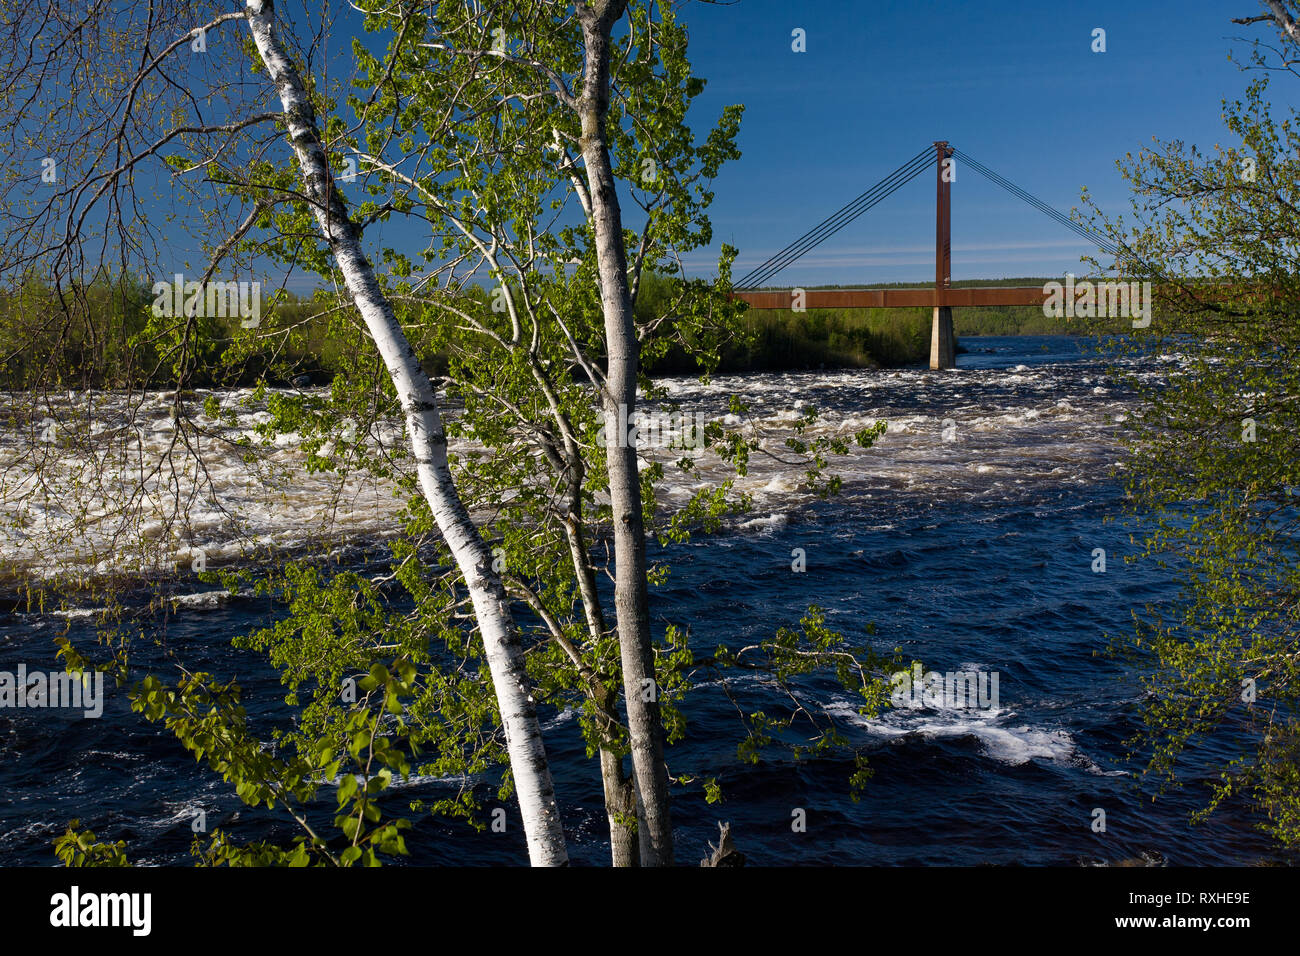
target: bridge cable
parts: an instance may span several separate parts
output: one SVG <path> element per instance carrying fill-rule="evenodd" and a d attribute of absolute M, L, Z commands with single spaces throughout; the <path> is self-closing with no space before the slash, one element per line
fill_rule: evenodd
<path fill-rule="evenodd" d="M 1081 236 L 1108 248 L 1114 248 L 1109 241 L 1091 232 L 1076 221 L 1035 197 L 1013 182 L 990 169 L 968 154 L 963 151 L 954 149 L 954 153 L 971 166 L 978 173 L 1067 227 Z"/>
<path fill-rule="evenodd" d="M 963 162 L 985 178 L 1021 199 L 1068 228 L 1109 255 L 1118 256 L 1119 246 L 1102 236 L 1088 229 L 1069 216 L 1055 209 L 1009 180 L 990 169 L 960 149 L 954 148 L 953 153 Z"/>
<path fill-rule="evenodd" d="M 857 218 L 918 174 L 926 167 L 929 150 L 923 150 L 861 195 L 749 273 L 739 283 L 739 287 L 753 287 L 767 281 L 777 273 Z"/>
<path fill-rule="evenodd" d="M 768 281 L 779 272 L 855 220 L 929 167 L 933 161 L 933 147 L 927 147 L 867 190 L 760 265 L 754 268 L 736 283 L 737 289 L 754 288 Z"/>

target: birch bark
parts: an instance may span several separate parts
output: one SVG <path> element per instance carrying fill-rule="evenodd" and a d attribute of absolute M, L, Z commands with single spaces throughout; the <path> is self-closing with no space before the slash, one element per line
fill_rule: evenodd
<path fill-rule="evenodd" d="M 421 490 L 470 592 L 496 694 L 531 861 L 536 867 L 567 864 L 566 845 L 533 698 L 529 692 L 522 650 L 501 579 L 492 569 L 492 555 L 459 497 L 448 465 L 446 439 L 433 387 L 406 338 L 362 248 L 359 233 L 337 189 L 321 142 L 317 120 L 299 73 L 278 37 L 272 0 L 247 0 L 246 16 L 254 44 L 280 99 L 305 192 L 319 227 L 337 261 L 346 284 L 386 366 L 403 409 Z"/>
<path fill-rule="evenodd" d="M 597 257 L 608 358 L 607 380 L 602 401 L 607 441 L 606 457 L 610 486 L 616 566 L 615 604 L 637 807 L 641 866 L 672 866 L 673 844 L 663 733 L 649 623 L 646 551 L 637 450 L 619 431 L 621 407 L 624 421 L 632 420 L 636 399 L 636 379 L 639 351 L 627 273 L 627 257 L 605 123 L 608 112 L 612 26 L 624 13 L 627 0 L 606 0 L 602 3 L 577 4 L 585 43 L 584 88 L 577 104 L 581 125 L 581 148 L 585 166 Z"/>

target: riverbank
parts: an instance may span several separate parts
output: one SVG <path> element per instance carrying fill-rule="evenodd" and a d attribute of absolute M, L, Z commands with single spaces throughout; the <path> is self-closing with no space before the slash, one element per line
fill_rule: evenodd
<path fill-rule="evenodd" d="M 86 338 L 84 323 L 32 317 L 57 314 L 58 308 L 48 289 L 37 288 L 0 294 L 0 357 L 0 388 L 20 390 L 39 384 L 98 388 L 133 379 L 138 387 L 166 388 L 174 381 L 166 357 L 168 344 L 147 333 L 148 292 L 142 284 L 96 287 L 86 300 L 102 333 L 96 341 Z M 812 309 L 801 313 L 786 309 L 752 309 L 744 316 L 739 334 L 721 348 L 719 375 L 845 368 L 904 367 L 928 361 L 932 315 L 930 308 L 887 309 Z M 187 379 L 191 387 L 235 387 L 251 385 L 264 377 L 271 385 L 286 385 L 295 380 L 319 385 L 328 382 L 350 359 L 329 326 L 334 301 L 287 296 L 263 309 L 277 327 L 295 329 L 292 336 L 277 336 L 263 352 L 241 346 L 236 357 L 224 353 L 238 337 L 238 317 L 198 319 L 203 329 L 190 345 L 193 363 Z M 1035 306 L 989 306 L 954 309 L 954 327 L 960 339 L 988 335 L 1091 335 L 1119 331 L 1122 324 L 1048 318 Z M 656 377 L 698 374 L 696 359 L 677 348 L 647 364 L 647 373 Z M 963 281 L 960 286 L 1042 285 L 1044 278 Z M 435 353 L 425 363 L 431 374 L 445 374 L 447 359 Z M 652 308 L 651 297 L 642 296 L 639 311 Z"/>
<path fill-rule="evenodd" d="M 736 343 L 723 353 L 721 373 L 806 370 L 828 368 L 902 367 L 928 362 L 933 314 L 929 307 L 877 309 L 813 309 L 797 313 L 789 309 L 751 309 L 744 318 L 749 341 Z M 1045 316 L 1039 306 L 978 306 L 953 310 L 955 336 L 961 338 L 980 336 L 1104 335 L 1123 331 L 1124 321 L 1059 319 Z M 1020 277 L 1001 279 L 962 280 L 953 284 L 957 289 L 1004 286 L 1043 287 L 1052 277 Z M 678 357 L 671 355 L 651 369 L 651 374 L 688 374 L 692 369 Z M 868 288 L 911 288 L 918 282 L 877 284 Z M 808 287 L 814 290 L 864 287 L 855 285 Z"/>
<path fill-rule="evenodd" d="M 784 310 L 750 310 L 743 319 L 750 339 L 723 351 L 721 373 L 773 372 L 839 368 L 904 367 L 929 361 L 932 309 L 889 309 L 813 309 L 800 313 Z M 955 309 L 953 319 L 958 340 L 971 337 L 1033 335 L 1095 335 L 1122 331 L 1122 323 L 1093 323 L 1081 328 L 1081 323 L 1047 317 L 1035 306 L 989 306 Z M 691 369 L 682 356 L 669 355 L 650 369 L 652 375 L 688 374 Z"/>

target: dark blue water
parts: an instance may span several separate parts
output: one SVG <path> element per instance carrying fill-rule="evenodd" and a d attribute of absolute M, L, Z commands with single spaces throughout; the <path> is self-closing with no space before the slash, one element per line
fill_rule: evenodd
<path fill-rule="evenodd" d="M 1274 855 L 1245 808 L 1232 804 L 1198 827 L 1188 823 L 1228 746 L 1197 750 L 1187 758 L 1189 787 L 1156 799 L 1136 788 L 1125 742 L 1138 727 L 1137 689 L 1126 666 L 1104 655 L 1108 636 L 1131 632 L 1133 609 L 1171 597 L 1172 583 L 1155 569 L 1125 565 L 1130 528 L 1105 519 L 1119 512 L 1121 489 L 1109 469 L 1118 459 L 1113 423 L 1129 399 L 1107 383 L 1086 340 L 1041 337 L 968 340 L 957 372 L 808 373 L 675 386 L 680 400 L 706 405 L 720 394 L 744 389 L 755 402 L 780 403 L 792 395 L 846 418 L 861 413 L 890 419 L 892 437 L 850 461 L 844 494 L 823 504 L 778 491 L 761 500 L 758 519 L 669 551 L 671 582 L 653 592 L 654 619 L 686 626 L 699 653 L 751 643 L 799 619 L 811 602 L 826 609 L 831 626 L 856 637 L 875 624 L 874 644 L 941 671 L 976 669 L 1000 674 L 1000 709 L 893 711 L 870 723 L 855 717 L 849 697 L 830 682 L 802 685 L 869 756 L 873 775 L 859 803 L 849 799 L 850 757 L 796 761 L 779 753 L 755 767 L 737 759 L 740 726 L 733 706 L 710 673 L 687 701 L 688 739 L 669 750 L 673 775 L 718 776 L 725 800 L 709 806 L 697 786 L 680 791 L 673 808 L 680 862 L 694 864 L 725 819 L 751 862 L 766 864 L 1069 864 L 1149 857 L 1190 865 L 1248 863 Z M 50 842 L 74 816 L 104 839 L 126 839 L 133 860 L 184 863 L 196 810 L 240 840 L 289 838 L 293 832 L 274 815 L 244 807 L 225 783 L 187 755 L 174 739 L 129 712 L 122 691 L 111 690 L 103 719 L 75 720 L 37 711 L 0 711 L 0 864 L 49 864 Z M 273 610 L 266 600 L 240 597 L 194 606 L 147 626 L 183 655 L 188 667 L 239 676 L 255 718 L 281 713 L 279 683 L 261 659 L 230 648 L 231 638 L 265 622 Z M 598 767 L 585 757 L 573 714 L 542 714 L 573 860 L 598 865 L 608 860 Z M 513 806 L 507 833 L 475 833 L 462 824 L 423 819 L 408 839 L 412 863 L 524 863 L 526 855 Z M 11 613 L 0 616 L 0 668 L 58 669 L 51 638 L 65 629 L 85 641 L 89 620 Z M 401 814 L 407 800 L 437 796 L 450 784 L 420 779 L 398 787 L 388 810 Z M 779 710 L 779 694 L 741 676 L 731 686 L 744 704 Z M 1091 570 L 1094 548 L 1107 550 L 1107 573 Z M 806 573 L 790 569 L 795 547 L 806 550 Z M 1092 830 L 1095 809 L 1105 810 L 1106 832 Z M 791 829 L 796 810 L 805 811 L 806 833 Z"/>

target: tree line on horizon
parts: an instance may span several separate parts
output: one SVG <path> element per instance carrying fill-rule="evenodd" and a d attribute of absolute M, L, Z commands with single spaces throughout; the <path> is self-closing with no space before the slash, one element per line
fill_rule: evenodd
<path fill-rule="evenodd" d="M 16 288 L 0 289 L 0 389 L 15 390 L 44 387 L 109 388 L 167 388 L 174 377 L 161 359 L 158 338 L 151 338 L 149 316 L 155 301 L 154 283 L 144 278 L 95 278 L 83 289 L 61 291 L 34 277 Z M 928 360 L 931 316 L 925 308 L 772 310 L 748 308 L 732 337 L 721 345 L 717 374 L 817 369 L 895 367 L 919 364 Z M 283 387 L 295 381 L 325 384 L 340 367 L 340 350 L 323 319 L 341 304 L 338 297 L 324 290 L 308 295 L 276 290 L 263 297 L 259 318 L 268 334 L 281 327 L 302 329 L 289 346 L 275 339 L 260 350 L 238 342 L 240 318 L 234 315 L 196 316 L 200 331 L 190 386 L 208 388 L 247 386 L 264 380 Z M 1127 324 L 1122 320 L 1065 321 L 1044 316 L 1039 308 L 1020 306 L 978 306 L 954 310 L 957 336 L 1010 335 L 1122 335 Z M 676 345 L 645 366 L 649 375 L 690 375 L 699 369 L 688 349 Z M 658 272 L 647 272 L 636 309 L 644 321 L 659 308 L 672 280 Z M 480 307 L 489 301 L 490 291 L 474 284 L 459 293 Z M 432 375 L 446 374 L 447 354 L 430 355 L 425 368 Z"/>

